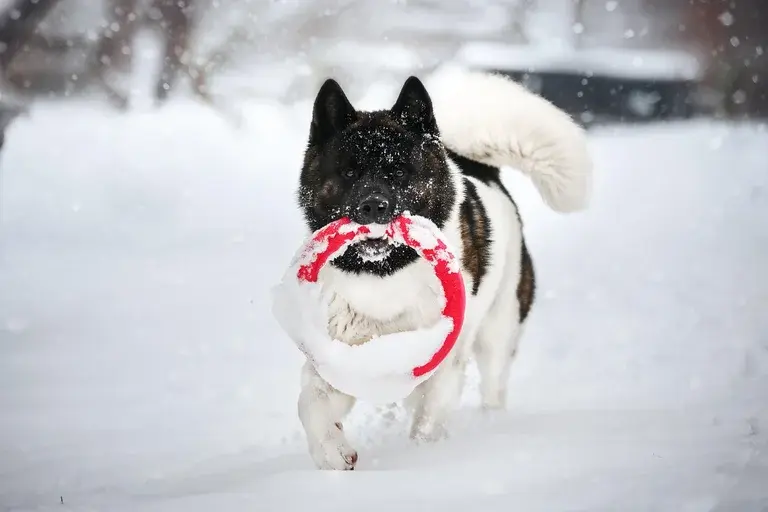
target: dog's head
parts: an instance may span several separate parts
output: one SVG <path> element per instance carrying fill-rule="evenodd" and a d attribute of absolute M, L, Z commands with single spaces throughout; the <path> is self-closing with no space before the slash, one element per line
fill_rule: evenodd
<path fill-rule="evenodd" d="M 430 98 L 422 83 L 415 77 L 409 77 L 392 109 L 370 112 L 356 111 L 336 81 L 329 79 L 322 86 L 315 101 L 308 145 L 300 180 L 299 201 L 309 228 L 314 231 L 339 218 L 348 217 L 359 224 L 385 224 L 404 212 L 426 217 L 442 229 L 449 216 L 455 200 L 456 192 L 439 134 Z M 392 245 L 384 239 L 370 239 L 354 244 L 333 265 L 347 271 L 389 275 L 417 259 L 415 251 L 406 247 Z"/>

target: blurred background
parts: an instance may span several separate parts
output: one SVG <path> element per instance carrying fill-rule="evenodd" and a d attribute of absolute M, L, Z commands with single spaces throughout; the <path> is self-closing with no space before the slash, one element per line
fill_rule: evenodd
<path fill-rule="evenodd" d="M 336 76 L 355 96 L 375 82 L 378 87 L 395 86 L 410 74 L 425 74 L 441 63 L 450 62 L 509 74 L 575 115 L 586 125 L 602 121 L 636 121 L 697 116 L 752 117 L 768 115 L 765 84 L 768 80 L 768 5 L 761 0 L 384 0 L 375 2 L 347 0 L 1 0 L 0 5 L 0 94 L 26 104 L 40 97 L 65 99 L 85 95 L 103 98 L 118 108 L 129 108 L 137 96 L 161 102 L 171 96 L 190 95 L 213 105 L 266 97 L 289 103 L 312 96 L 326 76 Z"/>
<path fill-rule="evenodd" d="M 240 510 L 321 511 L 361 505 L 367 511 L 576 511 L 765 512 L 768 508 L 768 68 L 768 0 L 0 0 L 0 511 L 181 511 Z M 335 76 L 358 108 L 390 107 L 406 77 L 452 64 L 505 73 L 560 106 L 586 127 L 595 165 L 593 202 L 587 211 L 562 216 L 546 208 L 527 177 L 506 168 L 501 175 L 518 205 L 537 276 L 537 297 L 512 369 L 507 412 L 480 414 L 476 372 L 470 366 L 462 406 L 451 421 L 451 439 L 434 447 L 408 444 L 408 412 L 399 406 L 357 405 L 343 427 L 361 456 L 355 479 L 315 473 L 296 411 L 302 356 L 272 318 L 270 294 L 306 233 L 294 199 L 315 95 L 324 79 Z"/>

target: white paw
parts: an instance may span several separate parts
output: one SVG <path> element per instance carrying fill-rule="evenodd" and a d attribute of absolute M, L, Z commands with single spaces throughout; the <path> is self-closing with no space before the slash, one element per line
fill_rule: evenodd
<path fill-rule="evenodd" d="M 503 390 L 494 390 L 483 394 L 481 406 L 484 411 L 494 411 L 503 410 L 506 408 L 507 396 L 506 390 L 502 389 Z"/>
<path fill-rule="evenodd" d="M 356 464 L 358 459 L 358 454 L 349 444 L 346 440 L 342 432 L 339 430 L 321 441 L 309 441 L 309 445 L 310 453 L 317 467 L 322 470 L 354 470 Z"/>

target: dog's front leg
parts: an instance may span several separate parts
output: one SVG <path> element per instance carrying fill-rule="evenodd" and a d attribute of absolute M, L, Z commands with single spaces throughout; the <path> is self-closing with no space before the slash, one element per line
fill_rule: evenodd
<path fill-rule="evenodd" d="M 454 354 L 444 361 L 439 369 L 426 381 L 417 387 L 414 392 L 415 411 L 410 435 L 412 439 L 419 441 L 436 441 L 446 436 L 445 421 L 453 408 L 458 404 L 463 387 L 465 368 L 465 359 L 458 354 Z"/>
<path fill-rule="evenodd" d="M 464 386 L 467 363 L 470 359 L 472 343 L 476 335 L 476 330 L 466 324 L 453 350 L 441 364 L 437 371 L 427 380 L 419 385 L 408 399 L 408 404 L 414 409 L 414 413 L 410 436 L 413 440 L 422 441 L 436 441 L 448 435 L 445 424 L 450 414 L 459 404 Z"/>
<path fill-rule="evenodd" d="M 298 403 L 298 413 L 306 434 L 310 453 L 317 467 L 321 469 L 338 470 L 353 470 L 357 461 L 357 453 L 349 444 L 343 432 L 342 420 L 355 404 L 355 398 L 342 393 L 331 386 L 320 377 L 308 361 L 302 371 L 302 387 Z"/>

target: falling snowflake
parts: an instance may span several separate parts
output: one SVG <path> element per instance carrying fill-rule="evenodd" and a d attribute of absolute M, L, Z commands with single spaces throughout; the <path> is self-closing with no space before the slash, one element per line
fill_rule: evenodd
<path fill-rule="evenodd" d="M 734 18 L 732 14 L 728 11 L 723 11 L 718 18 L 721 23 L 725 26 L 731 26 L 734 22 Z"/>

